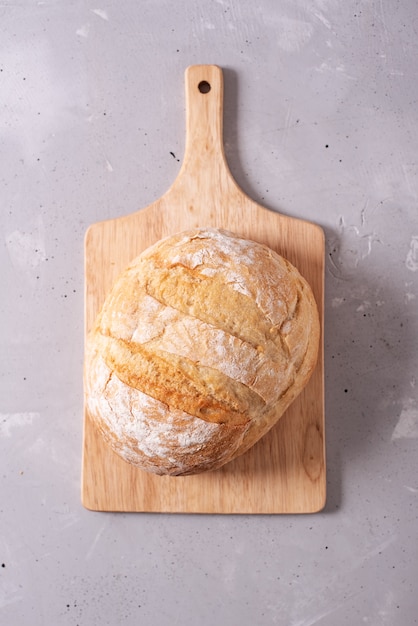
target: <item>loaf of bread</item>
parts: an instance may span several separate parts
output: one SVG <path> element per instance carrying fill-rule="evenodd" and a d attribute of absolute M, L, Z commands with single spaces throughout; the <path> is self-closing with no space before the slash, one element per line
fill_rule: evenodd
<path fill-rule="evenodd" d="M 306 384 L 316 364 L 320 330 L 318 312 L 311 288 L 293 265 L 266 246 L 219 229 L 204 228 L 180 233 L 160 241 L 143 252 L 120 276 L 107 298 L 86 343 L 85 378 L 86 408 L 104 438 L 117 454 L 130 463 L 157 474 L 184 475 L 216 469 L 245 452 L 273 426 Z"/>

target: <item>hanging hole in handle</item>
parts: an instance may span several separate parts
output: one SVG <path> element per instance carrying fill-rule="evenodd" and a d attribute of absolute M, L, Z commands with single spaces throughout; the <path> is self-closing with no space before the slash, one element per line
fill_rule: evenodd
<path fill-rule="evenodd" d="M 198 84 L 198 88 L 200 92 L 200 93 L 205 94 L 209 92 L 211 90 L 211 86 L 208 82 L 203 80 Z"/>

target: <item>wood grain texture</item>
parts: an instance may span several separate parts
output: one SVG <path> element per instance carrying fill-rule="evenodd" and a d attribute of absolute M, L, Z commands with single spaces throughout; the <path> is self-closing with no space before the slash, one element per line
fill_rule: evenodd
<path fill-rule="evenodd" d="M 317 302 L 323 331 L 324 267 L 324 237 L 322 229 L 315 224 L 287 217 L 266 209 L 253 201 L 239 188 L 230 173 L 224 154 L 222 135 L 223 78 L 221 69 L 215 66 L 192 66 L 186 70 L 186 150 L 180 173 L 170 188 L 160 199 L 134 214 L 94 224 L 87 231 L 85 241 L 85 328 L 87 333 L 115 279 L 128 263 L 143 250 L 161 238 L 189 228 L 207 226 L 220 227 L 268 245 L 293 263 L 311 285 Z M 104 511 L 211 513 L 306 513 L 319 511 L 324 506 L 326 490 L 323 355 L 323 338 L 317 366 L 308 385 L 271 431 L 246 454 L 216 471 L 193 476 L 179 477 L 158 476 L 141 471 L 122 460 L 102 441 L 86 410 L 84 416 L 82 473 L 82 502 L 88 509 Z M 205 80 L 210 86 L 209 93 L 201 93 L 198 85 Z"/>

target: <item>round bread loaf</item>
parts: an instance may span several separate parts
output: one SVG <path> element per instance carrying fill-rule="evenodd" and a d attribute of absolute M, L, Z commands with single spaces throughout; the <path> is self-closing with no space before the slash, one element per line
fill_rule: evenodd
<path fill-rule="evenodd" d="M 244 239 L 224 230 L 205 228 L 184 232 L 161 240 L 138 256 L 121 275 L 108 296 L 87 341 L 85 368 L 86 405 L 90 415 L 113 450 L 124 459 L 142 469 L 159 474 L 183 475 L 216 469 L 246 451 L 271 428 L 306 384 L 316 364 L 320 330 L 317 308 L 309 285 L 292 264 L 264 245 Z"/>

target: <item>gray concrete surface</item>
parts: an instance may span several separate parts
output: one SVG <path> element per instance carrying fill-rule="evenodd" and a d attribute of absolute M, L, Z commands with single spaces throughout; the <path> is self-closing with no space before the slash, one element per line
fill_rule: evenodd
<path fill-rule="evenodd" d="M 4 0 L 0 6 L 0 190 L 1 267 L 0 472 L 0 623 L 9 626 L 197 625 L 262 626 L 409 626 L 418 623 L 418 477 L 417 296 L 418 292 L 417 57 L 418 6 L 413 0 L 349 2 L 334 0 L 258 1 L 219 0 L 115 2 Z M 183 71 L 194 63 L 216 63 L 225 69 L 225 144 L 230 167 L 240 186 L 254 199 L 274 210 L 320 223 L 326 232 L 326 383 L 328 499 L 323 513 L 304 516 L 183 516 L 92 513 L 83 509 L 79 497 L 82 423 L 83 294 L 83 235 L 89 223 L 134 211 L 161 196 L 179 172 L 184 145 Z"/>

